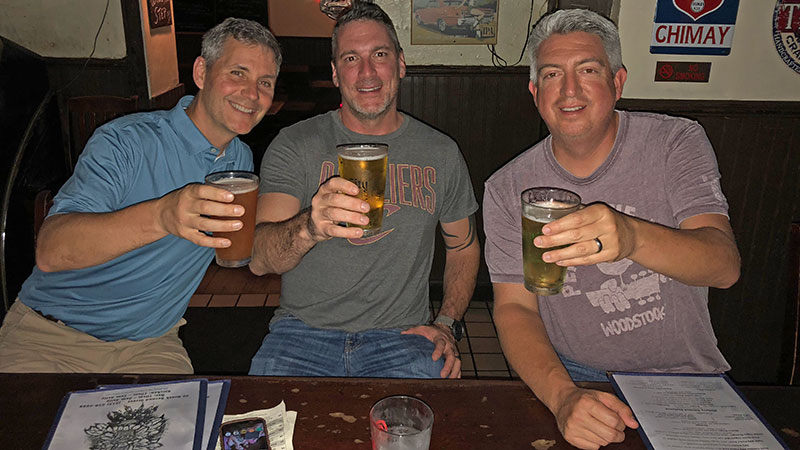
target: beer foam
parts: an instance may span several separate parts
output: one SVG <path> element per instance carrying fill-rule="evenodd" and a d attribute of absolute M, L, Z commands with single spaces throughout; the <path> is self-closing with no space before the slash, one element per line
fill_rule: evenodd
<path fill-rule="evenodd" d="M 223 188 L 235 194 L 241 194 L 252 191 L 258 187 L 258 184 L 255 180 L 247 178 L 238 178 L 225 178 L 216 180 L 213 184 Z"/>
<path fill-rule="evenodd" d="M 339 154 L 343 159 L 359 161 L 371 161 L 383 159 L 386 155 L 382 153 L 377 155 L 373 154 L 361 155 L 360 152 L 355 152 L 352 154 Z"/>
<path fill-rule="evenodd" d="M 555 200 L 548 200 L 546 201 L 537 201 L 532 203 L 532 207 L 533 206 L 541 208 L 556 209 L 567 209 L 575 206 L 572 204 Z"/>
<path fill-rule="evenodd" d="M 559 215 L 556 217 L 551 217 L 551 214 L 555 211 L 572 208 L 576 206 L 569 203 L 553 200 L 546 201 L 542 201 L 532 202 L 531 204 L 523 203 L 523 215 L 530 220 L 542 223 L 548 223 L 555 220 L 563 215 Z"/>

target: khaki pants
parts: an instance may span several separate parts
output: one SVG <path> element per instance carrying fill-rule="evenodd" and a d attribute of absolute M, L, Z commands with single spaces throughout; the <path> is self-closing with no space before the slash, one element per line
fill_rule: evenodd
<path fill-rule="evenodd" d="M 6 315 L 0 331 L 0 372 L 127 373 L 192 374 L 194 369 L 178 335 L 178 329 L 187 322 L 183 319 L 163 336 L 136 341 L 124 339 L 111 342 L 104 341 L 55 321 L 45 318 L 17 299 Z"/>

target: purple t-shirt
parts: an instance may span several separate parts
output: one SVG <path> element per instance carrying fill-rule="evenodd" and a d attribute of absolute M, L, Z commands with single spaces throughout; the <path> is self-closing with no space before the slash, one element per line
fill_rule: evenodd
<path fill-rule="evenodd" d="M 694 121 L 657 114 L 618 111 L 620 121 L 614 147 L 604 163 L 587 178 L 575 177 L 559 165 L 552 152 L 551 136 L 545 139 L 513 160 L 490 177 L 485 186 L 483 209 L 486 238 L 485 256 L 493 283 L 523 283 L 520 198 L 521 191 L 531 187 L 548 186 L 567 189 L 579 194 L 584 204 L 602 202 L 628 215 L 674 228 L 687 218 L 702 214 L 727 214 L 728 206 L 720 187 L 720 176 L 713 150 L 702 127 Z M 562 293 L 554 296 L 539 296 L 539 310 L 551 342 L 557 352 L 582 364 L 602 370 L 684 372 L 726 372 L 730 367 L 718 349 L 707 306 L 707 288 L 690 286 L 648 269 L 627 258 L 620 261 L 568 268 Z"/>

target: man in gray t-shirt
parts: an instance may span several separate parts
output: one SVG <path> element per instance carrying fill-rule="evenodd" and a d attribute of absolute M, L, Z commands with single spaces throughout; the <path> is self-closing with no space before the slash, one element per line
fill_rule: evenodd
<path fill-rule="evenodd" d="M 427 377 L 460 377 L 461 367 L 456 343 L 460 336 L 460 321 L 472 296 L 481 251 L 476 239 L 473 214 L 478 208 L 464 160 L 452 139 L 395 109 L 398 88 L 405 71 L 404 57 L 390 19 L 376 4 L 358 3 L 337 20 L 332 39 L 333 79 L 343 98 L 343 107 L 283 129 L 267 149 L 262 165 L 256 237 L 251 269 L 255 274 L 282 273 L 280 306 L 270 324 L 270 331 L 251 363 L 250 374 L 294 376 Z M 380 143 L 388 145 L 388 163 L 382 232 L 365 238 L 360 227 L 344 227 L 342 223 L 367 224 L 368 204 L 357 198 L 357 186 L 337 176 L 337 145 L 347 143 Z M 444 298 L 437 318 L 431 324 L 428 283 L 437 225 L 441 227 L 447 249 L 444 282 Z"/>
<path fill-rule="evenodd" d="M 580 448 L 592 449 L 623 440 L 625 427 L 638 427 L 629 408 L 612 394 L 577 387 L 573 381 L 603 381 L 607 370 L 679 372 L 723 372 L 730 368 L 717 348 L 707 306 L 707 286 L 727 288 L 738 280 L 740 260 L 729 221 L 714 153 L 702 128 L 696 122 L 662 115 L 615 111 L 615 102 L 620 98 L 627 73 L 622 65 L 619 38 L 615 24 L 587 10 L 563 10 L 544 17 L 531 32 L 531 81 L 528 87 L 551 135 L 504 166 L 487 180 L 483 204 L 486 236 L 486 258 L 495 292 L 494 316 L 503 350 L 514 369 L 556 417 L 559 428 L 567 441 Z M 561 294 L 546 296 L 529 292 L 523 285 L 521 213 L 521 191 L 538 185 L 562 188 L 579 193 L 585 208 L 546 225 L 533 245 L 546 249 L 543 260 L 568 267 Z"/>

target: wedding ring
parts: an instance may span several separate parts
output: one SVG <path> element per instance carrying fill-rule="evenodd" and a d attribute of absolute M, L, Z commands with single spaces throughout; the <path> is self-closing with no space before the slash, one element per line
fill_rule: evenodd
<path fill-rule="evenodd" d="M 597 238 L 594 238 L 594 241 L 597 245 L 597 253 L 600 253 L 603 249 L 603 245 L 599 238 L 595 237 Z"/>

